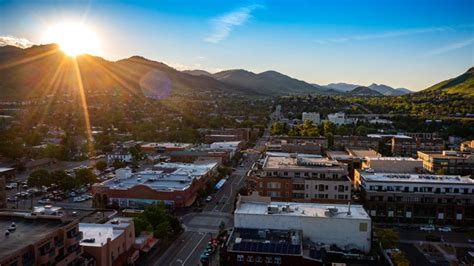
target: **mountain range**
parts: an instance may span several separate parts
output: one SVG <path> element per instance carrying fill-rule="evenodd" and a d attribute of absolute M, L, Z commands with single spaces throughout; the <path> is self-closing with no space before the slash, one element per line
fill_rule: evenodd
<path fill-rule="evenodd" d="M 379 84 L 373 83 L 372 84 L 368 86 L 364 86 L 355 84 L 345 83 L 331 83 L 329 84 L 324 86 L 324 87 L 329 88 L 331 88 L 338 91 L 344 92 L 348 92 L 358 87 L 364 87 L 368 88 L 385 96 L 398 96 L 407 94 L 412 93 L 412 91 L 408 89 L 404 88 L 394 88 L 383 84 Z"/>
<path fill-rule="evenodd" d="M 352 96 L 362 96 L 373 97 L 377 97 L 384 96 L 383 94 L 375 90 L 368 87 L 363 86 L 359 86 L 350 91 L 346 92 L 347 95 Z"/>
<path fill-rule="evenodd" d="M 344 83 L 334 83 L 323 86 L 302 81 L 275 71 L 267 71 L 260 73 L 255 73 L 240 69 L 222 71 L 214 74 L 203 70 L 195 70 L 179 71 L 165 64 L 137 56 L 115 61 L 109 61 L 99 57 L 87 55 L 78 56 L 76 60 L 66 56 L 62 53 L 56 44 L 34 46 L 24 49 L 11 46 L 0 47 L 0 96 L 20 98 L 31 96 L 48 95 L 59 89 L 64 90 L 72 89 L 77 86 L 77 78 L 81 77 L 85 91 L 95 91 L 122 90 L 132 94 L 158 96 L 168 94 L 188 96 L 199 92 L 222 93 L 226 95 L 269 96 L 279 96 L 293 94 L 306 94 L 360 96 L 395 96 L 407 94 L 412 91 L 402 88 L 395 89 L 384 84 L 373 84 L 366 86 Z M 456 78 L 444 81 L 416 94 L 421 95 L 435 91 L 440 91 L 444 93 L 455 93 L 473 96 L 474 68 L 470 68 L 467 72 Z M 76 69 L 80 69 L 78 77 Z"/>

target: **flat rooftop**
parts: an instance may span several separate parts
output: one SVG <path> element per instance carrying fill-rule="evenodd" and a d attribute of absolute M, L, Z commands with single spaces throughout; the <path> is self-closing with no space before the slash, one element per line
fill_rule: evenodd
<path fill-rule="evenodd" d="M 328 219 L 365 219 L 370 220 L 369 216 L 362 205 L 350 205 L 350 215 L 348 215 L 349 209 L 349 205 L 337 204 L 308 203 L 290 202 L 270 202 L 272 203 L 257 202 L 243 201 L 235 211 L 235 214 L 246 214 L 263 215 L 282 216 L 305 217 L 310 217 Z"/>
<path fill-rule="evenodd" d="M 275 157 L 290 157 L 291 155 L 290 153 L 282 152 L 266 152 L 267 157 L 268 156 Z M 307 154 L 299 153 L 298 155 L 299 157 L 310 158 L 322 158 L 322 156 L 321 155 L 313 154 Z"/>
<path fill-rule="evenodd" d="M 0 227 L 1 231 L 0 240 L 0 258 L 6 257 L 13 252 L 17 250 L 33 244 L 41 240 L 51 233 L 70 223 L 71 222 L 64 222 L 59 219 L 50 219 L 44 218 L 28 219 L 20 215 L 17 216 L 5 214 L 0 212 Z M 5 236 L 4 231 L 14 222 L 17 229 L 8 236 Z"/>
<path fill-rule="evenodd" d="M 228 242 L 228 250 L 257 253 L 295 255 L 302 255 L 302 232 L 299 230 L 267 230 L 243 228 L 234 228 Z"/>
<path fill-rule="evenodd" d="M 124 232 L 124 228 L 117 227 L 113 224 L 106 223 L 106 224 L 81 223 L 79 224 L 79 229 L 83 234 L 83 239 L 81 242 L 81 246 L 86 246 L 99 247 L 107 243 L 107 239 L 110 238 L 112 241 L 118 237 Z"/>
<path fill-rule="evenodd" d="M 154 143 L 150 143 L 142 144 L 141 147 L 146 148 L 154 148 L 158 147 L 173 148 L 187 148 L 192 146 L 192 144 L 190 143 L 178 143 L 162 142 L 158 142 L 160 143 L 152 142 Z"/>
<path fill-rule="evenodd" d="M 382 155 L 372 149 L 347 149 L 348 153 L 354 156 L 359 157 L 378 157 Z"/>
<path fill-rule="evenodd" d="M 373 161 L 406 161 L 410 161 L 417 162 L 415 161 L 423 162 L 419 159 L 415 159 L 411 157 L 380 157 L 376 156 L 378 157 L 366 157 L 366 159 Z"/>
<path fill-rule="evenodd" d="M 462 159 L 466 159 L 470 160 L 470 159 L 474 160 L 474 153 L 464 152 L 453 152 L 451 153 L 437 152 L 419 151 L 419 153 L 425 154 L 435 159 L 452 159 L 457 160 Z"/>
<path fill-rule="evenodd" d="M 339 169 L 344 168 L 340 163 L 334 160 L 331 160 L 327 158 L 315 157 L 303 157 L 300 155 L 295 156 L 287 156 L 283 157 L 277 156 L 267 156 L 263 165 L 263 169 L 305 169 L 324 168 L 328 169 L 332 168 L 335 169 Z"/>
<path fill-rule="evenodd" d="M 367 137 L 372 138 L 390 138 L 407 139 L 412 139 L 412 137 L 400 134 L 368 134 Z"/>
<path fill-rule="evenodd" d="M 360 173 L 362 178 L 368 181 L 383 182 L 403 182 L 426 183 L 453 184 L 465 184 L 474 185 L 474 180 L 468 177 L 464 177 L 456 175 L 439 175 L 417 174 L 410 174 L 388 173 L 372 173 L 363 171 Z"/>
<path fill-rule="evenodd" d="M 1 167 L 0 168 L 0 173 L 14 171 L 15 169 L 16 168 Z"/>
<path fill-rule="evenodd" d="M 136 173 L 132 173 L 128 178 L 118 178 L 117 176 L 111 179 L 105 181 L 100 185 L 109 187 L 110 189 L 119 190 L 126 190 L 139 185 L 143 185 L 158 191 L 179 191 L 186 190 L 192 183 L 194 179 L 199 179 L 213 169 L 217 165 L 216 161 L 211 163 L 197 164 L 169 163 L 163 163 L 155 165 L 154 167 L 160 170 L 147 170 Z"/>

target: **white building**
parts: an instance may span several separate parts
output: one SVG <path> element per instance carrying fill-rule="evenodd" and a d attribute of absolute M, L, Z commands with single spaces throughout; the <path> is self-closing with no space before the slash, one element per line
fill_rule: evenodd
<path fill-rule="evenodd" d="M 269 197 L 260 197 L 255 193 L 250 196 L 240 196 L 237 205 L 234 215 L 234 227 L 239 228 L 249 228 L 283 230 L 302 230 L 304 238 L 308 238 L 315 243 L 334 244 L 344 249 L 352 246 L 365 252 L 369 252 L 371 247 L 371 219 L 367 213 L 361 205 L 351 205 L 306 203 L 286 202 L 271 202 Z"/>
<path fill-rule="evenodd" d="M 305 122 L 307 120 L 311 121 L 314 125 L 320 124 L 321 123 L 320 118 L 320 114 L 315 112 L 303 112 L 302 115 L 302 121 Z"/>
<path fill-rule="evenodd" d="M 112 163 L 117 160 L 122 162 L 126 162 L 128 163 L 132 161 L 132 157 L 131 154 L 107 154 L 107 161 L 109 164 Z"/>
<path fill-rule="evenodd" d="M 339 112 L 332 114 L 328 114 L 328 120 L 334 124 L 339 125 L 341 125 L 346 124 L 346 120 L 345 113 L 341 112 Z"/>
<path fill-rule="evenodd" d="M 215 142 L 210 144 L 210 148 L 212 149 L 219 150 L 229 150 L 231 158 L 233 158 L 235 154 L 240 148 L 242 146 L 242 142 L 240 141 L 229 141 L 225 142 Z"/>

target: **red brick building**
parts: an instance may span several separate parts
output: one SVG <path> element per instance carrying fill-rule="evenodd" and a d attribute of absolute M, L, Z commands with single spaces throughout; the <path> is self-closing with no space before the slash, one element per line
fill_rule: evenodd
<path fill-rule="evenodd" d="M 92 190 L 94 198 L 93 204 L 97 207 L 140 208 L 146 205 L 162 202 L 170 206 L 177 207 L 186 207 L 192 205 L 197 197 L 197 193 L 217 170 L 217 163 L 213 163 L 203 164 L 167 163 L 156 165 L 154 170 L 132 173 L 130 169 L 120 169 L 116 171 L 116 177 L 93 186 Z"/>

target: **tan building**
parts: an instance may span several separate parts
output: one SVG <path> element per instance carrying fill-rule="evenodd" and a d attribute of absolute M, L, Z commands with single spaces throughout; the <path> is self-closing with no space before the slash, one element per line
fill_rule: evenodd
<path fill-rule="evenodd" d="M 369 148 L 368 149 L 352 148 L 346 148 L 347 153 L 352 156 L 361 158 L 368 157 L 381 157 L 382 155 L 373 149 Z"/>
<path fill-rule="evenodd" d="M 474 175 L 474 152 L 465 152 L 467 153 L 453 151 L 431 152 L 426 152 L 418 151 L 418 158 L 423 161 L 423 166 L 425 170 L 431 173 L 437 173 L 458 175 Z"/>
<path fill-rule="evenodd" d="M 347 165 L 336 161 L 325 158 L 317 157 L 302 157 L 294 155 L 284 157 L 274 156 L 267 156 L 262 164 L 257 165 L 252 170 L 249 178 L 254 190 L 258 191 L 261 196 L 269 196 L 276 200 L 283 200 L 307 202 L 346 202 L 350 200 L 351 196 L 351 182 L 348 176 Z"/>
<path fill-rule="evenodd" d="M 78 229 L 78 222 L 75 218 L 62 213 L 61 209 L 48 206 L 46 207 L 35 207 L 34 212 L 8 211 L 0 211 L 0 225 L 2 229 L 0 244 L 0 265 L 55 265 L 59 266 L 80 265 L 78 260 L 82 253 L 82 249 L 79 244 L 82 238 L 82 234 Z"/>
<path fill-rule="evenodd" d="M 460 148 L 461 152 L 474 152 L 474 140 L 469 140 L 471 141 L 465 141 L 461 143 Z"/>
<path fill-rule="evenodd" d="M 80 245 L 84 248 L 84 253 L 94 257 L 97 265 L 105 266 L 120 265 L 130 265 L 136 262 L 139 256 L 139 251 L 134 248 L 135 240 L 135 233 L 133 219 L 131 218 L 119 217 L 121 218 L 115 218 L 104 224 L 82 223 L 79 224 L 79 229 L 83 234 L 83 239 Z"/>
<path fill-rule="evenodd" d="M 371 169 L 376 172 L 385 173 L 418 173 L 422 172 L 423 168 L 423 164 L 422 160 L 416 159 L 409 157 L 365 157 L 362 163 L 362 169 Z"/>

